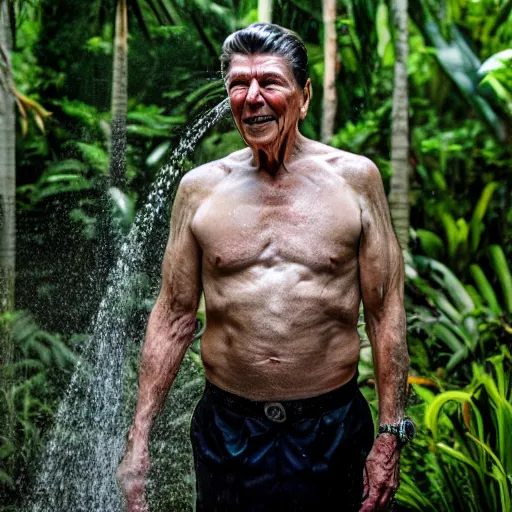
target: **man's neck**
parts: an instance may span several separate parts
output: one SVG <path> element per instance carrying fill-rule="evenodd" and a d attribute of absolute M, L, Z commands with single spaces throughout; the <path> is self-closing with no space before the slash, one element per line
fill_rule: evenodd
<path fill-rule="evenodd" d="M 296 129 L 296 131 L 268 146 L 263 146 L 251 147 L 253 155 L 253 162 L 255 167 L 259 170 L 275 176 L 282 167 L 286 170 L 287 164 L 291 163 L 301 152 L 307 139 Z"/>

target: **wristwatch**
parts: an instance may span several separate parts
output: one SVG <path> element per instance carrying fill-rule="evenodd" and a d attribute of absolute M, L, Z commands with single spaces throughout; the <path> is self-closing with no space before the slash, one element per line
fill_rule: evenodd
<path fill-rule="evenodd" d="M 396 424 L 381 424 L 379 427 L 379 434 L 389 433 L 397 437 L 400 446 L 404 446 L 410 442 L 415 436 L 416 430 L 414 423 L 409 419 L 403 419 L 400 423 Z"/>

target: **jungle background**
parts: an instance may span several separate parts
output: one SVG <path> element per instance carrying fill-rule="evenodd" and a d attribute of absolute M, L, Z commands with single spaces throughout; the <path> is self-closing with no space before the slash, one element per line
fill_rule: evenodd
<path fill-rule="evenodd" d="M 512 407 L 511 403 L 512 275 L 509 261 L 512 253 L 512 1 L 506 0 L 221 0 L 0 0 L 0 418 L 0 510 L 21 510 L 28 497 L 57 410 L 102 297 L 117 248 L 143 206 L 160 167 L 167 162 L 187 125 L 226 98 L 218 58 L 223 40 L 231 32 L 257 20 L 271 21 L 295 30 L 308 45 L 313 93 L 311 108 L 300 129 L 307 136 L 373 159 L 382 173 L 396 230 L 406 259 L 406 302 L 410 364 L 408 415 L 417 423 L 418 435 L 402 452 L 402 484 L 397 495 L 397 510 L 498 512 L 511 510 L 512 464 Z M 137 290 L 133 292 L 126 367 L 134 379 L 147 316 L 156 297 L 165 232 L 157 231 L 148 268 L 137 276 Z M 243 142 L 228 116 L 209 131 L 182 164 L 184 171 L 243 147 Z M 183 452 L 160 467 L 183 493 L 170 493 L 165 510 L 192 510 L 192 478 L 188 445 L 177 444 Z M 360 387 L 376 412 L 376 403 L 370 349 L 361 320 Z M 190 349 L 175 387 L 185 389 L 190 378 L 202 377 L 196 343 Z M 172 444 L 176 435 L 187 436 L 183 426 L 158 441 Z M 195 395 L 183 400 L 185 417 L 190 414 Z"/>

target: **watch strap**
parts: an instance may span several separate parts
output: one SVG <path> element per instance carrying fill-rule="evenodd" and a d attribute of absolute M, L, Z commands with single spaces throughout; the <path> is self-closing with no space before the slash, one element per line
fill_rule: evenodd
<path fill-rule="evenodd" d="M 400 424 L 383 424 L 379 425 L 379 435 L 382 434 L 388 433 L 393 435 L 400 439 L 400 425 L 402 424 L 398 423 Z"/>
<path fill-rule="evenodd" d="M 379 425 L 379 435 L 387 433 L 394 435 L 397 438 L 399 446 L 402 447 L 410 442 L 414 437 L 416 432 L 414 424 L 410 419 L 406 418 L 397 424 L 383 424 Z"/>

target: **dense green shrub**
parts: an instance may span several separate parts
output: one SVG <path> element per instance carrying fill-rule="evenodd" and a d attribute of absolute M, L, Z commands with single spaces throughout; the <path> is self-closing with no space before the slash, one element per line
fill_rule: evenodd
<path fill-rule="evenodd" d="M 473 380 L 465 389 L 449 389 L 437 395 L 428 389 L 415 385 L 414 392 L 419 403 L 408 411 L 420 427 L 418 435 L 403 457 L 402 485 L 398 494 L 398 502 L 415 510 L 449 512 L 456 511 L 481 512 L 492 512 L 510 510 L 512 483 L 512 437 L 512 383 L 511 378 L 512 358 L 507 348 L 501 346 L 501 354 L 490 357 L 483 365 L 472 363 Z"/>

